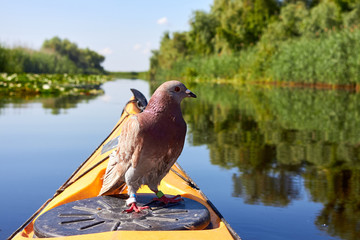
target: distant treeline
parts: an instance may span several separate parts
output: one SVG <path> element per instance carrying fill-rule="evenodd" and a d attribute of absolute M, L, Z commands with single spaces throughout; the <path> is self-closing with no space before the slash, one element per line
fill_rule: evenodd
<path fill-rule="evenodd" d="M 230 79 L 234 81 L 252 81 L 256 80 L 283 81 L 291 81 L 313 83 L 324 82 L 334 84 L 360 83 L 360 52 L 354 49 L 360 49 L 360 0 L 285 0 L 281 1 L 273 0 L 215 0 L 209 12 L 195 11 L 190 20 L 190 30 L 186 32 L 165 33 L 161 40 L 160 49 L 153 51 L 150 61 L 150 73 L 152 78 L 161 79 L 180 78 L 194 80 Z"/>
<path fill-rule="evenodd" d="M 81 74 L 100 74 L 105 72 L 101 64 L 105 59 L 104 57 L 96 52 L 89 49 L 82 49 L 77 46 L 77 44 L 71 42 L 67 39 L 60 39 L 59 37 L 55 37 L 49 40 L 45 40 L 40 50 L 35 50 L 23 47 L 8 48 L 0 44 L 0 72 L 13 73 L 58 73 Z"/>
<path fill-rule="evenodd" d="M 145 80 L 149 78 L 148 76 L 148 72 L 146 71 L 144 72 L 108 72 L 108 74 L 112 76 L 117 78 L 132 79 L 145 79 Z"/>

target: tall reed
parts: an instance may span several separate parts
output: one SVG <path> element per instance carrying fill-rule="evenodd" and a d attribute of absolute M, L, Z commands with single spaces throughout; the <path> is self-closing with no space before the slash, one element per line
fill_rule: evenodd
<path fill-rule="evenodd" d="M 277 81 L 307 83 L 346 84 L 351 84 L 360 83 L 360 51 L 356 51 L 360 48 L 360 31 L 359 26 L 355 26 L 334 30 L 328 30 L 316 38 L 310 37 L 302 37 L 282 42 L 258 44 L 240 52 L 225 55 L 199 56 L 185 58 L 179 60 L 173 64 L 172 68 L 168 69 L 161 68 L 157 69 L 156 79 L 163 79 L 180 78 L 191 81 L 210 81 L 218 79 L 223 79 L 234 82 L 247 81 Z"/>
<path fill-rule="evenodd" d="M 275 80 L 300 82 L 305 83 L 322 83 L 339 84 L 360 83 L 360 52 L 356 50 L 360 48 L 360 32 L 357 25 L 351 28 L 345 28 L 339 31 L 329 31 L 316 39 L 306 38 L 302 38 L 298 40 L 292 40 L 279 45 L 279 48 L 272 58 L 266 73 Z"/>

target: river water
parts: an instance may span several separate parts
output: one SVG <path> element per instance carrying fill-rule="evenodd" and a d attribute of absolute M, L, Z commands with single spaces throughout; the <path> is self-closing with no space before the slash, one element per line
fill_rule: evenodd
<path fill-rule="evenodd" d="M 188 124 L 188 133 L 185 147 L 178 161 L 219 210 L 238 234 L 244 239 L 360 239 L 360 133 L 360 103 L 359 94 L 342 91 L 320 91 L 305 89 L 268 88 L 252 86 L 238 86 L 199 84 L 190 84 L 189 88 L 198 95 L 198 99 L 185 99 L 182 105 L 184 117 Z M 103 84 L 104 95 L 63 98 L 0 99 L 0 187 L 1 191 L 0 206 L 0 239 L 6 238 L 48 199 L 54 192 L 105 138 L 119 118 L 123 107 L 131 95 L 130 88 L 139 89 L 148 99 L 157 85 L 149 85 L 146 81 L 121 79 Z"/>

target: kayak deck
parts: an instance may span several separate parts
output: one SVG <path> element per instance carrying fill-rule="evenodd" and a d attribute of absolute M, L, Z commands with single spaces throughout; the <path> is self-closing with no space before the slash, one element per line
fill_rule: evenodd
<path fill-rule="evenodd" d="M 160 183 L 159 189 L 168 195 L 178 195 L 198 202 L 207 208 L 210 216 L 209 225 L 201 230 L 182 230 L 160 231 L 139 231 L 130 230 L 110 231 L 90 234 L 66 236 L 61 238 L 70 240 L 83 239 L 116 239 L 120 238 L 129 239 L 182 239 L 240 239 L 237 235 L 226 222 L 221 215 L 196 185 L 178 164 L 174 164 L 169 172 Z M 127 120 L 130 115 L 140 112 L 135 100 L 131 99 L 125 107 L 124 111 L 120 119 L 110 134 L 91 155 L 56 192 L 53 198 L 49 199 L 40 210 L 39 214 L 27 224 L 27 226 L 16 234 L 13 239 L 26 239 L 36 237 L 34 233 L 34 223 L 41 215 L 59 206 L 76 201 L 91 198 L 97 197 L 102 186 L 102 179 L 108 163 L 108 156 L 113 151 L 116 146 L 116 139 L 119 135 L 121 131 L 122 123 Z M 147 186 L 143 186 L 138 190 L 139 195 L 153 193 Z M 126 188 L 122 194 L 127 194 Z"/>

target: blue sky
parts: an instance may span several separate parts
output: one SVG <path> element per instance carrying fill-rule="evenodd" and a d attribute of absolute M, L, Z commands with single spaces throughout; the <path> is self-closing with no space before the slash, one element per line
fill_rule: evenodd
<path fill-rule="evenodd" d="M 209 11 L 214 0 L 181 0 L 176 1 L 170 0 L 106 0 L 102 1 L 84 0 L 64 0 L 60 1 L 46 0 L 0 0 L 0 43 L 8 47 L 20 45 L 35 49 L 39 49 L 45 39 L 49 39 L 55 36 L 68 39 L 73 42 L 77 43 L 80 48 L 89 48 L 105 56 L 106 60 L 103 64 L 106 70 L 115 71 L 141 71 L 148 70 L 151 50 L 159 48 L 160 39 L 165 31 L 189 31 L 189 20 L 193 11 L 198 10 Z"/>

